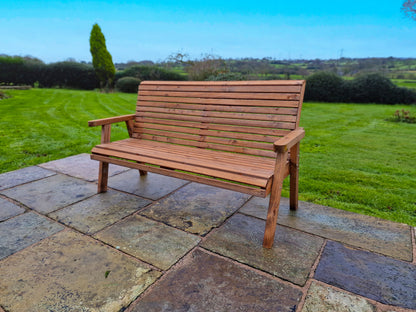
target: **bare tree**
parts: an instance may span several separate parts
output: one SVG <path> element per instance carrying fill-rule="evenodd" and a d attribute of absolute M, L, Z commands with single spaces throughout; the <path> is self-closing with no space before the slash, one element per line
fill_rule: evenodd
<path fill-rule="evenodd" d="M 416 20 L 416 0 L 407 0 L 403 2 L 401 10 L 405 13 L 406 16 L 414 20 Z"/>

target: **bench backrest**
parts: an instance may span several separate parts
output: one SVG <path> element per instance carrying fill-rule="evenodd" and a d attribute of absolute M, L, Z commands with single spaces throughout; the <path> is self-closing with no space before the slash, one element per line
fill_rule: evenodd
<path fill-rule="evenodd" d="M 301 80 L 277 81 L 242 81 L 196 82 L 148 81 L 142 82 L 139 87 L 137 107 L 133 137 L 148 140 L 152 140 L 196 147 L 269 157 L 276 157 L 273 148 L 273 142 L 278 138 L 290 132 L 298 127 L 305 86 L 305 81 Z"/>

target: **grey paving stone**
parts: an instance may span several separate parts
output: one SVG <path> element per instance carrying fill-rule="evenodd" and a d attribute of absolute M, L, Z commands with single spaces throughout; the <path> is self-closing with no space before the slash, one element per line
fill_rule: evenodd
<path fill-rule="evenodd" d="M 89 154 L 84 153 L 52 161 L 39 165 L 44 168 L 56 171 L 64 174 L 83 179 L 89 181 L 94 181 L 98 179 L 98 173 L 99 161 L 91 160 Z M 109 176 L 111 176 L 125 171 L 129 169 L 128 168 L 110 164 L 109 167 Z"/>
<path fill-rule="evenodd" d="M 301 291 L 291 286 L 241 267 L 224 259 L 196 250 L 189 262 L 171 272 L 162 280 L 133 307 L 132 312 L 147 311 L 145 312 L 174 311 L 179 312 L 194 311 L 294 311 L 302 295 Z"/>
<path fill-rule="evenodd" d="M 2 191 L 2 194 L 14 199 L 35 210 L 42 213 L 48 213 L 58 209 L 96 194 L 97 190 L 96 185 L 73 178 L 61 175 L 55 175 L 44 179 L 32 182 Z"/>
<path fill-rule="evenodd" d="M 187 185 L 171 195 L 141 212 L 141 214 L 195 234 L 204 235 L 210 231 L 214 227 L 218 226 L 245 203 L 249 199 L 250 195 L 240 193 L 206 185 L 196 183 L 192 183 Z"/>
<path fill-rule="evenodd" d="M 200 238 L 193 235 L 141 216 L 134 215 L 126 219 L 95 235 L 95 237 L 131 255 L 155 266 L 163 270 L 167 270 L 189 251 L 199 243 Z"/>
<path fill-rule="evenodd" d="M 301 311 L 304 312 L 321 312 L 325 311 L 338 312 L 377 312 L 376 307 L 367 300 L 363 298 L 344 292 L 313 282 L 310 287 L 303 307 Z"/>
<path fill-rule="evenodd" d="M 119 191 L 107 191 L 109 192 L 97 194 L 87 199 L 64 208 L 49 215 L 51 217 L 86 234 L 92 234 L 108 226 L 133 213 L 152 202 L 151 201 L 131 195 L 118 192 Z"/>
<path fill-rule="evenodd" d="M 386 304 L 412 309 L 416 309 L 416 294 L 415 290 L 416 272 L 416 265 L 412 264 L 369 252 L 360 250 L 354 250 L 346 247 L 339 243 L 333 242 L 328 242 L 325 248 L 315 274 L 315 278 L 326 283 L 346 290 L 377 301 Z"/>
<path fill-rule="evenodd" d="M 63 231 L 42 241 L 38 244 L 30 247 L 2 261 L 0 268 L 0 288 L 1 292 L 0 305 L 10 312 L 31 311 L 58 311 L 62 312 L 89 311 L 111 312 L 120 311 L 134 300 L 151 284 L 160 276 L 160 272 L 151 269 L 146 265 L 94 240 L 89 237 L 70 231 Z"/>
<path fill-rule="evenodd" d="M 202 244 L 203 247 L 220 254 L 272 274 L 299 285 L 305 284 L 314 263 L 325 240 L 321 238 L 283 227 L 277 226 L 276 234 L 273 249 L 266 249 L 262 247 L 263 238 L 265 226 L 265 222 L 257 219 L 239 214 L 236 214 L 217 230 L 209 235 L 209 236 Z"/>
<path fill-rule="evenodd" d="M 44 217 L 38 215 L 32 212 L 29 212 L 0 223 L 0 260 L 39 241 L 62 230 L 64 227 Z"/>
<path fill-rule="evenodd" d="M 156 200 L 170 193 L 189 182 L 187 181 L 152 173 L 149 173 L 144 176 L 140 176 L 138 170 L 130 170 L 110 178 L 108 185 L 112 188 L 148 198 Z"/>
<path fill-rule="evenodd" d="M 25 212 L 25 209 L 5 199 L 1 198 L 0 199 L 0 222 Z"/>
<path fill-rule="evenodd" d="M 289 206 L 289 201 L 286 197 L 282 199 L 279 211 L 278 224 L 284 225 L 327 238 L 399 259 L 408 261 L 412 261 L 412 250 L 411 231 L 410 226 L 373 217 L 350 212 L 305 202 L 299 202 L 299 207 L 298 211 L 290 211 Z M 252 198 L 241 210 L 240 212 L 265 219 L 267 214 L 268 198 Z"/>
<path fill-rule="evenodd" d="M 0 190 L 10 188 L 22 184 L 41 179 L 50 176 L 54 175 L 57 173 L 35 166 L 31 166 L 33 167 L 29 167 L 13 171 L 0 174 Z"/>

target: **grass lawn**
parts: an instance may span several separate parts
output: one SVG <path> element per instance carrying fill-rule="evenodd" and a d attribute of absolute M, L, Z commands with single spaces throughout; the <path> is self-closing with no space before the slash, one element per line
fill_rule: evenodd
<path fill-rule="evenodd" d="M 397 123 L 386 121 L 398 109 L 404 108 L 416 112 L 416 106 L 403 106 L 351 104 L 305 103 L 302 111 L 301 124 L 306 130 L 306 135 L 301 144 L 300 187 L 299 199 L 378 217 L 416 226 L 416 124 Z M 88 151 L 100 140 L 100 127 L 90 128 L 86 125 L 88 120 L 132 113 L 135 109 L 136 94 L 103 94 L 96 92 L 47 89 L 34 89 L 25 91 L 7 91 L 11 98 L 0 101 L 0 173 Z M 124 123 L 112 126 L 112 138 L 116 140 L 127 137 Z M 288 196 L 288 180 L 282 194 Z"/>

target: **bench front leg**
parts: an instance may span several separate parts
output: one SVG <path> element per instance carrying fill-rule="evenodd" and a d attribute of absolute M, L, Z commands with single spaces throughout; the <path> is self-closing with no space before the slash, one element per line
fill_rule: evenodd
<path fill-rule="evenodd" d="M 290 150 L 290 161 L 289 165 L 290 183 L 290 210 L 297 210 L 298 208 L 298 192 L 299 170 L 299 149 L 300 143 L 295 144 Z"/>
<path fill-rule="evenodd" d="M 282 188 L 283 187 L 284 173 L 285 166 L 288 156 L 288 151 L 282 153 L 278 153 L 276 158 L 276 162 L 271 191 L 270 196 L 269 206 L 267 215 L 266 224 L 263 242 L 263 247 L 270 249 L 273 246 L 276 228 Z"/>
<path fill-rule="evenodd" d="M 98 193 L 102 193 L 107 191 L 108 177 L 109 163 L 100 161 L 99 164 L 98 185 Z M 111 124 L 104 124 L 102 125 L 101 134 L 101 142 L 102 144 L 109 143 L 111 140 Z"/>

